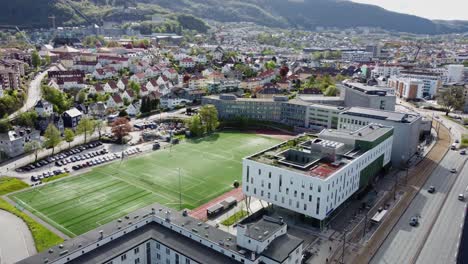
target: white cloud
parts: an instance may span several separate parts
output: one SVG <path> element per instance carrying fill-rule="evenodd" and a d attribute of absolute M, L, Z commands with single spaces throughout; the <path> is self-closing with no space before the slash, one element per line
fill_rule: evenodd
<path fill-rule="evenodd" d="M 468 20 L 468 0 L 394 0 L 351 0 L 354 2 L 377 5 L 389 10 L 407 14 L 411 14 L 431 19 L 458 20 Z"/>

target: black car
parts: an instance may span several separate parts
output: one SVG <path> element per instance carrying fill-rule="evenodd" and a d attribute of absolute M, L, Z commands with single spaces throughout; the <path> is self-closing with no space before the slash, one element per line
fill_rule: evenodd
<path fill-rule="evenodd" d="M 31 176 L 31 181 L 34 182 L 38 181 L 39 179 L 35 176 Z"/>

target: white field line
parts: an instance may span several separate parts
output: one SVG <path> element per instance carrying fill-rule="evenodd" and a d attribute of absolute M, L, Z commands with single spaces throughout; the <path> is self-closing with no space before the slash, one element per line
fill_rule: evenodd
<path fill-rule="evenodd" d="M 30 211 L 35 212 L 39 215 L 40 215 L 44 218 L 49 222 L 54 224 L 58 227 L 60 227 L 62 228 L 74 236 L 76 236 L 76 234 L 72 232 L 63 226 L 59 224 L 43 214 L 22 201 L 22 200 L 18 198 L 14 198 L 21 202 L 23 206 L 29 209 Z"/>

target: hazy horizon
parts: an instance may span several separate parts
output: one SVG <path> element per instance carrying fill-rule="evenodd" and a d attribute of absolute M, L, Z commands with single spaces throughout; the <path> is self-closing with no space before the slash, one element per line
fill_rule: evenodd
<path fill-rule="evenodd" d="M 377 5 L 391 11 L 419 16 L 430 19 L 457 20 L 468 20 L 468 0 L 446 0 L 442 2 L 434 0 L 352 0 L 353 2 Z"/>

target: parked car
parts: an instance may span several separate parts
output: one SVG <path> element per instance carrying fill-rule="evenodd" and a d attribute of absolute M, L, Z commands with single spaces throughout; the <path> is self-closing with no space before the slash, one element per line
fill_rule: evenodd
<path fill-rule="evenodd" d="M 463 201 L 465 200 L 465 198 L 464 194 L 459 194 L 458 196 L 458 200 Z"/>
<path fill-rule="evenodd" d="M 453 168 L 449 171 L 452 173 L 456 173 L 456 169 L 454 168 Z"/>

